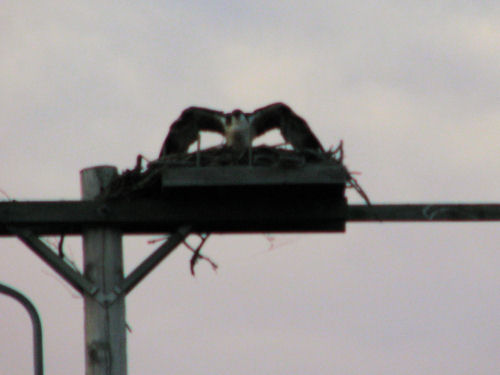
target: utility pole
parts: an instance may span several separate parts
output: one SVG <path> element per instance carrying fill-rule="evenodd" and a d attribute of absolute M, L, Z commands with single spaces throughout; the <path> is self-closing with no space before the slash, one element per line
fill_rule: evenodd
<path fill-rule="evenodd" d="M 119 228 L 109 227 L 87 228 L 83 233 L 83 244 L 84 276 L 98 288 L 99 292 L 95 295 L 84 294 L 85 343 L 86 359 L 86 375 L 127 375 L 126 349 L 125 296 L 116 296 L 114 291 L 123 281 L 122 233 Z M 85 169 L 81 171 L 81 180 L 82 200 L 93 200 L 117 174 L 117 168 L 105 166 Z"/>

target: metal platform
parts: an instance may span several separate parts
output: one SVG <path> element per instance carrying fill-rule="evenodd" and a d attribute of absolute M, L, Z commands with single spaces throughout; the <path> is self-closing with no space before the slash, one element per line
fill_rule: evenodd
<path fill-rule="evenodd" d="M 159 167 L 153 173 L 149 171 L 137 175 L 123 174 L 114 182 L 116 194 L 111 197 L 105 195 L 93 201 L 51 202 L 11 202 L 0 205 L 0 236 L 9 233 L 8 226 L 29 228 L 36 233 L 55 233 L 78 234 L 84 227 L 106 226 L 118 228 L 125 233 L 169 233 L 184 225 L 192 226 L 193 231 L 222 233 L 253 232 L 344 232 L 347 215 L 347 203 L 344 195 L 347 173 L 343 166 L 337 163 L 328 163 L 324 165 L 305 165 L 301 167 L 288 168 L 237 166 L 203 167 Z M 1 222 L 5 222 L 6 226 L 2 228 Z"/>
<path fill-rule="evenodd" d="M 318 165 L 304 165 L 300 167 L 286 168 L 282 166 L 276 167 L 229 166 L 217 167 L 164 167 L 161 172 L 162 195 L 168 201 L 182 202 L 194 211 L 198 211 L 198 219 L 204 219 L 212 231 L 262 232 L 271 231 L 344 231 L 347 212 L 347 204 L 344 194 L 348 174 L 344 167 L 336 162 Z"/>

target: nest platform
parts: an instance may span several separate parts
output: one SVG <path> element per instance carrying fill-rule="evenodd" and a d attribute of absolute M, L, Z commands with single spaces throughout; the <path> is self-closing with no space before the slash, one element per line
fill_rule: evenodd
<path fill-rule="evenodd" d="M 221 147 L 190 153 L 168 155 L 149 163 L 146 170 L 141 170 L 140 162 L 135 169 L 125 171 L 115 179 L 101 197 L 107 200 L 150 200 L 169 203 L 167 210 L 176 210 L 196 213 L 192 219 L 184 218 L 182 224 L 190 224 L 199 232 L 276 232 L 299 231 L 344 231 L 347 208 L 345 188 L 350 175 L 336 154 L 311 152 L 299 153 L 291 150 L 273 147 L 263 146 L 252 148 L 250 161 L 248 153 L 236 155 L 229 149 Z"/>

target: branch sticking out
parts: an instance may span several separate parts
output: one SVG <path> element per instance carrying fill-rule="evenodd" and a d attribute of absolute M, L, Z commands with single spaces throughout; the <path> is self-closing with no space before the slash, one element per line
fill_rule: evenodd
<path fill-rule="evenodd" d="M 212 267 L 212 268 L 215 272 L 219 266 L 209 258 L 201 254 L 201 250 L 204 244 L 210 235 L 206 233 L 202 234 L 199 235 L 199 236 L 201 240 L 200 244 L 195 248 L 194 248 L 186 241 L 184 241 L 185 246 L 194 253 L 190 261 L 190 270 L 192 275 L 195 276 L 195 271 L 194 269 L 199 259 L 205 260 L 205 261 L 209 262 Z"/>

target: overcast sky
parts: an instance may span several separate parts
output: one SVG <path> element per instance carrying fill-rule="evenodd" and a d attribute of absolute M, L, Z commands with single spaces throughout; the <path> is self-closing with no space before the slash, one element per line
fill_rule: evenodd
<path fill-rule="evenodd" d="M 122 169 L 133 167 L 137 153 L 155 159 L 170 124 L 186 106 L 195 105 L 228 111 L 238 107 L 246 111 L 281 100 L 306 119 L 326 148 L 344 141 L 347 168 L 360 172 L 359 181 L 374 202 L 500 202 L 500 2 L 496 1 L 256 1 L 5 1 L 0 4 L 0 179 L 1 199 L 34 200 L 80 199 L 79 170 L 106 163 Z M 384 224 L 348 224 L 346 234 L 213 236 L 203 250 L 220 265 L 216 274 L 206 262 L 198 266 L 196 279 L 189 274 L 189 251 L 180 247 L 127 298 L 129 374 L 400 374 L 417 375 L 498 374 L 500 363 L 500 232 L 498 223 L 426 224 Z M 0 280 L 27 294 L 40 310 L 44 326 L 47 375 L 84 374 L 83 300 L 18 240 L 1 238 L 0 243 Z M 0 296 L 0 375 L 23 375 L 31 372 L 31 331 L 26 313 L 10 299 Z M 151 236 L 124 241 L 127 272 L 157 246 L 146 243 Z M 81 243 L 77 237 L 67 242 L 67 254 L 81 265 Z M 350 202 L 362 201 L 349 191 Z"/>

